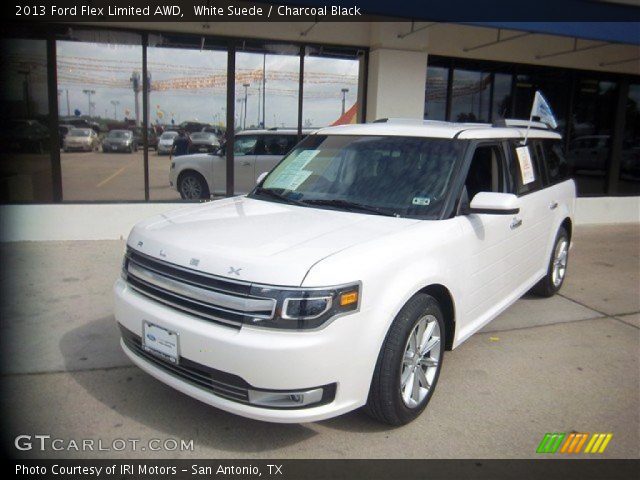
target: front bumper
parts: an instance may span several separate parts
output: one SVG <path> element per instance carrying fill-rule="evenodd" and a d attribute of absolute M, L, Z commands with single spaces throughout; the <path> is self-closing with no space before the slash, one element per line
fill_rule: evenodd
<path fill-rule="evenodd" d="M 123 350 L 135 364 L 159 380 L 182 392 L 208 404 L 239 415 L 259 420 L 284 423 L 300 423 L 316 421 L 337 416 L 366 404 L 371 378 L 377 357 L 377 347 L 366 340 L 366 313 L 362 311 L 339 318 L 320 330 L 307 332 L 288 332 L 248 327 L 237 329 L 212 323 L 180 312 L 153 301 L 134 291 L 122 279 L 118 279 L 114 287 L 115 297 L 115 317 L 120 325 L 137 336 L 142 336 L 142 323 L 146 321 L 178 333 L 180 358 L 240 378 L 253 388 L 268 390 L 297 391 L 335 385 L 335 397 L 327 403 L 292 409 L 275 409 L 256 406 L 225 398 L 169 372 L 164 368 L 138 354 L 122 341 Z"/>
<path fill-rule="evenodd" d="M 84 144 L 72 144 L 70 145 L 65 145 L 64 144 L 63 149 L 69 151 L 90 151 L 94 150 L 92 145 Z"/>
<path fill-rule="evenodd" d="M 129 144 L 108 144 L 102 146 L 104 152 L 127 152 L 131 150 L 132 146 Z"/>

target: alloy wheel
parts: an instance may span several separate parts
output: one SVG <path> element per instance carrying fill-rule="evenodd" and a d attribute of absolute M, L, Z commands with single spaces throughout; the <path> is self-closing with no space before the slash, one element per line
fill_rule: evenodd
<path fill-rule="evenodd" d="M 400 391 L 404 404 L 410 408 L 416 408 L 420 406 L 430 390 L 438 371 L 441 348 L 441 333 L 439 324 L 435 316 L 427 315 L 420 318 L 416 323 L 410 334 L 405 347 L 400 376 Z"/>
<path fill-rule="evenodd" d="M 552 270 L 552 282 L 555 287 L 559 287 L 563 281 L 566 272 L 568 253 L 568 242 L 566 238 L 561 238 L 559 242 L 556 245 L 554 255 Z"/>
<path fill-rule="evenodd" d="M 181 191 L 185 198 L 190 199 L 200 199 L 202 192 L 202 188 L 200 182 L 196 178 L 191 176 L 187 176 L 182 180 L 181 185 Z"/>

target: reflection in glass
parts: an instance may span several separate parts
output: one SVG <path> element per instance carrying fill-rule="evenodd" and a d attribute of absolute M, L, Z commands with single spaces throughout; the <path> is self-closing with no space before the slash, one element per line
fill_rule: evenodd
<path fill-rule="evenodd" d="M 305 56 L 303 100 L 303 128 L 313 128 L 333 125 L 357 123 L 358 115 L 358 81 L 359 59 L 351 59 L 324 57 L 315 54 Z"/>
<path fill-rule="evenodd" d="M 142 128 L 142 52 L 139 36 L 130 34 L 120 36 L 112 32 L 82 32 L 83 41 L 57 40 L 57 70 L 59 101 L 58 115 L 62 140 L 61 162 L 63 195 L 63 201 L 115 201 L 144 199 L 144 178 Z M 117 138 L 109 133 L 115 130 L 128 131 L 127 137 Z M 74 135 L 78 129 L 89 133 L 84 139 Z"/>
<path fill-rule="evenodd" d="M 491 121 L 503 118 L 510 118 L 511 114 L 511 98 L 512 76 L 511 74 L 494 73 L 493 90 Z"/>
<path fill-rule="evenodd" d="M 442 121 L 446 120 L 446 110 L 447 88 L 449 73 L 449 69 L 441 67 L 427 67 L 427 77 L 425 99 L 425 111 L 424 118 L 431 120 L 438 120 Z"/>
<path fill-rule="evenodd" d="M 490 89 L 492 77 L 490 73 L 456 69 L 455 68 L 453 78 L 451 116 L 450 117 L 452 121 L 463 122 L 489 122 L 490 95 Z"/>
<path fill-rule="evenodd" d="M 180 128 L 186 131 L 190 138 L 189 152 L 203 155 L 203 162 L 212 163 L 213 155 L 220 164 L 219 147 L 224 143 L 226 134 L 227 50 L 211 49 L 170 48 L 164 46 L 148 47 L 147 57 L 150 80 L 149 105 L 149 123 L 157 139 L 157 152 L 149 154 L 149 180 L 151 200 L 180 200 L 180 194 L 175 186 L 169 187 L 169 174 L 172 159 L 168 158 Z M 214 174 L 225 175 L 216 171 Z"/>
<path fill-rule="evenodd" d="M 2 154 L 0 161 L 0 202 L 53 202 L 51 170 L 49 120 L 46 63 L 46 43 L 42 40 L 12 39 L 0 40 L 0 106 L 2 113 L 0 124 L 0 150 Z"/>
<path fill-rule="evenodd" d="M 630 84 L 626 105 L 625 120 L 625 127 L 623 139 L 620 172 L 618 188 L 618 193 L 622 195 L 640 195 L 640 84 Z"/>
<path fill-rule="evenodd" d="M 569 141 L 567 151 L 567 159 L 573 175 L 576 181 L 579 195 L 600 195 L 606 192 L 606 175 L 610 164 L 611 140 L 617 93 L 617 83 L 589 79 L 582 79 L 577 82 L 577 88 L 573 112 L 567 130 Z"/>

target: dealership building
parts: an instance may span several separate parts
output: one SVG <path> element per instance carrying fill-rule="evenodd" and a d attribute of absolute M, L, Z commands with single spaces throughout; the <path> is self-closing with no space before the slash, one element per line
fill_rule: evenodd
<path fill-rule="evenodd" d="M 640 26 L 636 23 L 455 23 L 415 21 L 322 22 L 257 22 L 22 24 L 3 31 L 1 105 L 6 126 L 1 136 L 0 187 L 2 240 L 59 240 L 121 238 L 136 220 L 183 205 L 180 195 L 168 185 L 170 161 L 150 148 L 161 130 L 197 122 L 226 131 L 226 141 L 232 145 L 236 131 L 263 128 L 304 130 L 342 123 L 367 122 L 390 117 L 463 122 L 494 122 L 502 118 L 528 118 L 534 93 L 541 90 L 553 109 L 579 195 L 577 215 L 578 224 L 640 221 Z M 99 152 L 99 140 L 108 130 L 124 126 L 139 129 L 139 151 L 117 155 Z M 98 133 L 98 141 L 85 152 L 68 152 L 60 139 L 69 128 L 85 125 Z M 233 195 L 233 170 L 226 169 L 227 193 Z"/>

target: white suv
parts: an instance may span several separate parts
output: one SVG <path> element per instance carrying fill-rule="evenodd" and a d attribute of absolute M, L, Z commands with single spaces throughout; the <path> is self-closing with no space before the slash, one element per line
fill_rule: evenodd
<path fill-rule="evenodd" d="M 575 184 L 568 176 L 559 134 L 534 124 L 523 148 L 525 128 L 503 125 L 389 121 L 382 123 L 324 128 L 302 141 L 247 195 L 192 206 L 141 222 L 130 233 L 121 277 L 115 284 L 115 315 L 121 329 L 123 350 L 140 368 L 180 391 L 216 407 L 251 418 L 277 422 L 309 422 L 336 416 L 363 406 L 376 420 L 395 425 L 407 423 L 420 414 L 433 394 L 442 365 L 444 350 L 455 348 L 531 289 L 547 297 L 559 291 L 565 277 L 574 210 Z"/>
<path fill-rule="evenodd" d="M 240 132 L 235 135 L 234 149 L 234 191 L 238 193 L 247 193 L 253 189 L 256 183 L 257 176 L 262 172 L 271 170 L 298 142 L 297 130 L 287 130 L 274 129 L 270 130 L 248 130 Z M 224 148 L 217 153 L 184 155 L 174 158 L 171 164 L 169 185 L 177 189 L 183 199 L 209 199 L 211 195 L 224 195 L 226 191 L 226 158 Z M 303 130 L 303 135 L 307 135 L 310 131 Z"/>

